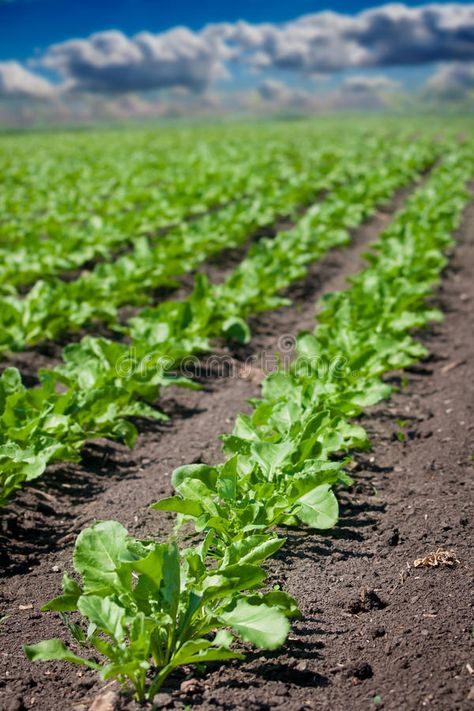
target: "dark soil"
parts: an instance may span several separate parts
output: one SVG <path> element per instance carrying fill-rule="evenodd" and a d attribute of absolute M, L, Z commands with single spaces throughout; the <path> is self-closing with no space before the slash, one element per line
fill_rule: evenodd
<path fill-rule="evenodd" d="M 282 651 L 268 654 L 250 652 L 246 662 L 221 664 L 199 675 L 194 669 L 176 674 L 156 700 L 158 708 L 182 708 L 187 704 L 206 709 L 394 709 L 469 709 L 474 704 L 473 643 L 472 553 L 470 543 L 474 521 L 472 502 L 473 403 L 474 206 L 468 208 L 457 247 L 437 296 L 447 319 L 421 335 L 432 355 L 397 381 L 404 385 L 398 394 L 363 418 L 375 449 L 357 458 L 354 488 L 341 493 L 341 521 L 336 529 L 323 535 L 296 530 L 288 532 L 288 543 L 269 566 L 270 579 L 298 598 L 303 613 Z M 250 348 L 232 352 L 220 347 L 221 360 L 206 358 L 199 365 L 203 391 L 165 391 L 160 405 L 173 417 L 168 424 L 140 422 L 141 435 L 133 453 L 118 445 L 102 442 L 87 446 L 82 466 L 62 465 L 20 493 L 3 516 L 2 561 L 6 569 L 1 595 L 1 613 L 9 616 L 1 625 L 2 656 L 0 708 L 10 711 L 25 709 L 88 709 L 104 687 L 91 672 L 60 663 L 29 664 L 24 657 L 20 645 L 65 634 L 57 615 L 38 613 L 39 605 L 59 592 L 62 572 L 70 567 L 71 546 L 77 531 L 96 518 L 117 518 L 136 535 L 163 535 L 170 530 L 171 518 L 147 510 L 149 503 L 170 492 L 169 473 L 182 462 L 219 460 L 218 434 L 231 429 L 235 415 L 244 408 L 246 399 L 257 395 L 263 372 L 271 368 L 274 351 L 289 352 L 296 332 L 314 327 L 314 301 L 325 291 L 341 288 L 347 275 L 360 268 L 360 254 L 391 218 L 387 210 L 356 233 L 353 247 L 334 252 L 312 268 L 306 281 L 290 291 L 296 306 L 260 316 L 251 323 L 255 335 Z M 451 566 L 413 568 L 414 560 L 440 548 L 454 551 L 458 562 Z M 117 686 L 109 683 L 110 709 L 137 709 L 137 705 L 116 694 Z"/>

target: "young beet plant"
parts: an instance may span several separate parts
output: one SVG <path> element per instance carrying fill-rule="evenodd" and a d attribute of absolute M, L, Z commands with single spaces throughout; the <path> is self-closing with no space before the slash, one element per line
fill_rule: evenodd
<path fill-rule="evenodd" d="M 244 657 L 231 647 L 236 635 L 262 649 L 271 650 L 283 645 L 289 630 L 288 618 L 299 615 L 294 599 L 280 591 L 260 592 L 266 574 L 259 564 L 283 545 L 284 541 L 273 534 L 255 536 L 235 550 L 231 563 L 224 561 L 217 567 L 210 568 L 207 561 L 214 536 L 210 535 L 197 547 L 180 551 L 175 542 L 163 543 L 141 541 L 131 538 L 124 527 L 117 522 L 105 521 L 83 531 L 77 539 L 74 554 L 74 568 L 82 578 L 82 587 L 65 572 L 63 579 L 63 594 L 46 604 L 43 610 L 60 612 L 76 644 L 84 652 L 76 654 L 57 638 L 24 647 L 28 659 L 35 661 L 64 660 L 99 670 L 103 679 L 116 679 L 123 685 L 132 684 L 137 700 L 152 699 L 170 673 L 179 666 Z M 67 613 L 79 611 L 88 623 L 87 629 L 69 619 Z"/>

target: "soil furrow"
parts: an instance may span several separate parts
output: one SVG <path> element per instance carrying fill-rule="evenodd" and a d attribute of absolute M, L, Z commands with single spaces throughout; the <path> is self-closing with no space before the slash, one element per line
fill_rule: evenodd
<path fill-rule="evenodd" d="M 338 527 L 324 535 L 290 531 L 287 545 L 271 568 L 275 579 L 300 600 L 304 619 L 297 623 L 283 652 L 252 659 L 244 665 L 229 664 L 206 676 L 192 701 L 203 709 L 218 708 L 249 709 L 346 709 L 350 697 L 350 708 L 414 711 L 423 708 L 444 711 L 472 709 L 474 686 L 472 673 L 473 623 L 472 573 L 474 560 L 471 544 L 474 526 L 473 496 L 474 408 L 474 280 L 474 204 L 466 212 L 454 257 L 445 273 L 435 301 L 446 314 L 445 322 L 425 331 L 420 338 L 431 352 L 421 370 L 400 374 L 401 391 L 361 419 L 373 438 L 373 451 L 360 456 L 354 473 L 355 487 L 342 495 L 342 515 Z M 454 565 L 414 566 L 414 561 L 440 550 L 453 552 Z M 168 695 L 169 708 L 184 702 L 183 694 Z"/>

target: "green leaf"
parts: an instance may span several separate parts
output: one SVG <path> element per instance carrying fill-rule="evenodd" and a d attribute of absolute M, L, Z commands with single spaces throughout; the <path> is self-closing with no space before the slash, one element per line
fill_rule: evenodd
<path fill-rule="evenodd" d="M 338 501 L 329 484 L 325 484 L 317 487 L 297 500 L 298 508 L 294 511 L 298 519 L 310 527 L 323 530 L 331 528 L 337 523 L 339 512 Z"/>
<path fill-rule="evenodd" d="M 252 444 L 251 451 L 262 468 L 266 476 L 270 478 L 278 468 L 284 466 L 290 455 L 295 450 L 295 441 L 287 440 L 280 443 L 275 444 L 264 442 L 256 442 Z"/>
<path fill-rule="evenodd" d="M 223 598 L 241 590 L 254 588 L 260 586 L 266 576 L 265 571 L 258 566 L 247 564 L 231 565 L 215 573 L 210 575 L 205 579 L 203 587 L 203 596 L 206 603 L 214 599 Z"/>
<path fill-rule="evenodd" d="M 197 518 L 203 513 L 203 509 L 199 502 L 181 498 L 180 496 L 172 496 L 161 500 L 151 505 L 150 508 L 157 510 L 174 512 L 190 516 Z"/>
<path fill-rule="evenodd" d="M 180 594 L 180 560 L 179 551 L 176 542 L 173 541 L 164 547 L 163 567 L 164 575 L 161 591 L 166 606 L 165 609 L 174 620 L 177 614 Z"/>
<path fill-rule="evenodd" d="M 75 570 L 82 575 L 84 580 L 84 594 L 104 594 L 111 590 L 131 589 L 131 574 L 121 563 L 121 555 L 126 554 L 128 534 L 125 528 L 117 522 L 111 521 L 104 521 L 82 531 L 77 538 L 73 557 Z"/>
<path fill-rule="evenodd" d="M 217 473 L 215 468 L 205 464 L 193 464 L 191 465 L 184 465 L 174 470 L 171 479 L 173 487 L 177 489 L 184 482 L 189 479 L 195 479 L 200 481 L 206 485 L 209 488 L 214 489 L 217 478 Z"/>
<path fill-rule="evenodd" d="M 175 654 L 170 662 L 175 666 L 190 664 L 194 664 L 231 659 L 245 659 L 243 654 L 230 650 L 227 645 L 219 647 L 216 639 L 211 642 L 204 639 L 186 641 Z"/>
<path fill-rule="evenodd" d="M 285 615 L 278 609 L 264 604 L 252 605 L 244 600 L 239 600 L 232 611 L 220 614 L 220 620 L 233 629 L 245 640 L 262 649 L 272 650 L 281 646 L 285 641 L 289 631 L 290 625 Z"/>
<path fill-rule="evenodd" d="M 153 547 L 146 556 L 130 561 L 129 564 L 132 570 L 139 573 L 147 579 L 151 583 L 155 590 L 159 590 L 166 572 L 164 563 L 166 552 L 169 547 L 165 544 L 154 544 Z"/>
<path fill-rule="evenodd" d="M 257 564 L 272 556 L 278 550 L 283 546 L 286 540 L 285 538 L 279 538 L 271 534 L 260 535 L 256 534 L 247 537 L 240 541 L 234 542 L 227 548 L 225 558 L 226 563 L 233 564 L 237 563 L 242 564 Z"/>
<path fill-rule="evenodd" d="M 68 612 L 76 610 L 79 597 L 82 593 L 81 587 L 65 572 L 62 579 L 62 585 L 64 594 L 53 599 L 41 608 L 41 611 L 47 611 Z"/>
<path fill-rule="evenodd" d="M 302 616 L 295 599 L 288 594 L 280 590 L 272 590 L 272 591 L 262 594 L 262 601 L 269 606 L 279 608 L 288 618 L 301 618 Z"/>
<path fill-rule="evenodd" d="M 27 645 L 23 646 L 23 650 L 30 661 L 41 661 L 62 660 L 86 666 L 96 669 L 101 666 L 92 661 L 81 658 L 70 651 L 61 640 L 57 639 L 46 640 L 34 645 Z"/>
<path fill-rule="evenodd" d="M 243 319 L 238 317 L 230 317 L 223 322 L 222 329 L 223 334 L 226 338 L 239 342 L 237 343 L 245 344 L 250 342 L 251 338 L 251 332 L 249 327 Z"/>
<path fill-rule="evenodd" d="M 117 641 L 122 641 L 124 637 L 124 623 L 125 611 L 109 598 L 105 598 L 94 595 L 82 595 L 78 601 L 78 607 L 79 611 L 101 630 L 107 633 Z"/>

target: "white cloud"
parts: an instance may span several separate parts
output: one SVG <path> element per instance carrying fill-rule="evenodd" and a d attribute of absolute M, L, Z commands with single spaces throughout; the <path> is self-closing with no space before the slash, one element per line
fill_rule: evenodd
<path fill-rule="evenodd" d="M 370 76 L 368 75 L 355 75 L 345 78 L 338 89 L 334 91 L 330 97 L 331 108 L 338 109 L 379 109 L 384 108 L 390 105 L 391 98 L 397 93 L 399 95 L 402 88 L 399 82 L 383 75 Z"/>
<path fill-rule="evenodd" d="M 474 60 L 474 4 L 465 5 L 449 3 L 410 7 L 400 4 L 383 5 L 352 16 L 328 11 L 307 15 L 283 24 L 251 24 L 246 22 L 211 24 L 196 33 L 182 26 L 157 34 L 143 32 L 130 38 L 115 30 L 94 34 L 85 39 L 75 39 L 51 46 L 40 62 L 62 74 L 66 87 L 91 92 L 108 93 L 143 91 L 181 86 L 194 91 L 204 91 L 217 80 L 227 77 L 226 63 L 230 61 L 243 63 L 255 70 L 287 70 L 310 76 L 354 68 L 368 68 L 404 65 L 416 65 L 433 62 Z"/>
<path fill-rule="evenodd" d="M 55 95 L 55 88 L 45 79 L 29 71 L 16 61 L 9 61 L 7 62 L 0 62 L 0 98 L 34 98 L 41 99 L 50 98 Z"/>
<path fill-rule="evenodd" d="M 321 103 L 316 93 L 302 89 L 292 87 L 285 83 L 275 79 L 266 79 L 258 86 L 257 91 L 260 99 L 275 107 L 299 109 L 313 109 Z"/>
<path fill-rule="evenodd" d="M 463 96 L 474 88 L 474 4 L 445 3 L 411 7 L 401 4 L 382 5 L 352 16 L 329 11 L 307 15 L 282 24 L 245 22 L 212 24 L 197 32 L 181 26 L 158 34 L 143 32 L 130 38 L 116 30 L 96 33 L 86 38 L 69 40 L 49 47 L 41 58 L 30 61 L 30 65 L 41 65 L 57 72 L 59 84 L 54 85 L 15 61 L 0 63 L 0 98 L 58 98 L 50 104 L 66 115 L 71 107 L 88 115 L 103 111 L 119 116 L 153 116 L 170 110 L 174 112 L 224 110 L 224 106 L 273 107 L 315 109 L 326 106 L 381 105 L 401 87 L 383 74 L 385 67 L 414 66 L 436 62 L 440 65 L 428 85 L 430 91 L 444 97 Z M 337 90 L 306 90 L 284 83 L 280 79 L 298 75 L 298 84 L 302 84 L 300 78 L 330 78 L 332 73 L 354 69 L 362 74 L 344 79 Z M 238 92 L 231 84 L 223 102 L 216 98 L 216 81 L 231 77 L 236 64 L 240 64 L 239 79 L 244 66 L 249 78 L 248 85 L 257 87 Z M 161 89 L 168 91 L 158 100 L 153 92 Z M 36 102 L 34 111 L 44 111 L 44 105 Z M 370 77 L 362 75 L 364 69 L 372 69 Z M 373 77 L 374 68 L 382 74 Z"/>
<path fill-rule="evenodd" d="M 272 79 L 264 80 L 258 87 L 257 91 L 260 98 L 268 107 L 275 109 L 297 109 L 309 111 L 317 111 L 331 109 L 348 109 L 381 108 L 385 107 L 390 96 L 401 88 L 399 83 L 383 75 L 372 76 L 362 75 L 356 75 L 344 79 L 340 86 L 334 89 L 329 88 L 309 91 L 305 89 L 295 88 L 278 80 Z M 249 104 L 255 108 L 255 104 Z"/>
<path fill-rule="evenodd" d="M 280 25 L 267 24 L 255 25 L 244 23 L 215 25 L 205 29 L 204 34 L 220 38 L 233 47 L 237 54 L 255 66 L 296 71 L 308 74 L 335 71 L 348 68 L 405 65 L 417 65 L 435 61 L 474 59 L 474 5 L 450 4 L 433 4 L 412 8 L 399 4 L 383 5 L 352 16 L 327 11 L 305 16 Z"/>
<path fill-rule="evenodd" d="M 466 63 L 455 62 L 446 64 L 439 66 L 436 72 L 430 79 L 427 84 L 427 88 L 432 92 L 447 96 L 462 96 L 470 92 L 474 92 L 474 62 Z"/>
<path fill-rule="evenodd" d="M 344 79 L 342 83 L 342 89 L 352 93 L 375 93 L 392 92 L 400 89 L 401 87 L 400 83 L 383 75 L 372 76 L 364 75 L 355 75 Z"/>
<path fill-rule="evenodd" d="M 269 101 L 279 101 L 287 97 L 291 91 L 290 87 L 283 82 L 275 79 L 268 79 L 259 84 L 258 91 L 262 99 Z"/>
<path fill-rule="evenodd" d="M 119 31 L 110 31 L 93 34 L 87 39 L 76 39 L 51 46 L 41 61 L 42 65 L 58 71 L 63 77 L 69 89 L 106 93 L 153 90 L 178 86 L 201 92 L 214 81 L 227 76 L 222 60 L 227 56 L 225 48 L 218 39 L 210 41 L 203 36 L 183 27 L 178 27 L 158 35 L 144 32 L 128 38 Z"/>

